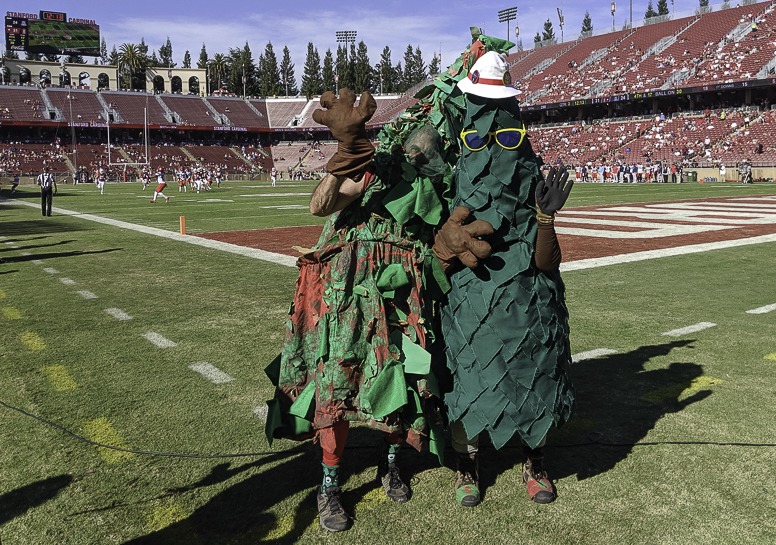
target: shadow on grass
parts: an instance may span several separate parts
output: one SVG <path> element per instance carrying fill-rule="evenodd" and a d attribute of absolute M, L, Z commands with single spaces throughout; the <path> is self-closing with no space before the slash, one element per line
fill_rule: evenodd
<path fill-rule="evenodd" d="M 26 513 L 30 509 L 36 507 L 56 497 L 60 491 L 70 485 L 73 480 L 72 475 L 60 475 L 35 482 L 4 494 L 0 496 L 0 525 Z"/>
<path fill-rule="evenodd" d="M 0 251 L 17 251 L 33 249 L 54 247 L 55 246 L 59 246 L 76 242 L 76 240 L 65 240 L 54 243 L 38 245 L 22 246 L 12 248 L 9 246 L 4 247 L 0 247 Z M 23 242 L 21 241 L 13 241 L 16 242 Z"/>
<path fill-rule="evenodd" d="M 6 263 L 17 263 L 36 260 L 40 260 L 60 258 L 82 256 L 94 254 L 100 254 L 118 251 L 122 251 L 124 248 L 113 248 L 109 249 L 92 251 L 77 251 L 54 253 L 42 253 L 24 256 L 13 256 L 3 257 L 3 261 Z"/>
<path fill-rule="evenodd" d="M 125 545 L 157 545 L 174 543 L 203 544 L 227 542 L 234 545 L 253 544 L 269 538 L 273 543 L 295 543 L 310 525 L 318 526 L 316 494 L 322 478 L 320 449 L 309 441 L 289 451 L 281 451 L 277 455 L 254 462 L 233 467 L 229 464 L 220 464 L 213 467 L 209 475 L 194 484 L 168 491 L 175 494 L 184 493 L 225 482 L 247 472 L 251 474 L 214 496 L 189 517 L 153 533 L 125 542 Z M 370 492 L 380 486 L 376 481 L 369 481 L 354 489 L 346 487 L 349 475 L 359 474 L 377 466 L 382 451 L 383 433 L 368 428 L 355 426 L 350 429 L 347 448 L 343 456 L 341 479 L 345 508 L 352 514 L 356 505 Z M 291 500 L 296 505 L 292 514 L 279 518 L 272 509 Z M 409 448 L 402 452 L 402 459 L 428 458 L 430 463 L 435 463 L 435 457 L 427 454 L 419 455 Z M 290 452 L 301 455 L 288 459 Z"/>
<path fill-rule="evenodd" d="M 28 220 L 3 222 L 3 234 L 8 237 L 26 237 L 22 239 L 15 240 L 14 242 L 27 242 L 31 240 L 35 240 L 43 237 L 27 238 L 30 235 L 35 235 L 53 233 L 63 233 L 79 231 L 86 231 L 91 229 L 78 227 L 66 223 L 54 222 L 47 218 L 43 218 L 38 210 L 34 220 Z M 8 242 L 8 239 L 3 240 Z"/>
<path fill-rule="evenodd" d="M 673 362 L 666 368 L 645 370 L 645 366 L 652 358 L 668 356 L 675 349 L 692 348 L 693 340 L 681 340 L 663 344 L 644 346 L 630 352 L 606 356 L 580 362 L 572 367 L 577 395 L 577 412 L 567 429 L 552 433 L 547 445 L 564 445 L 584 443 L 599 439 L 601 443 L 614 443 L 626 445 L 619 447 L 596 445 L 572 448 L 548 448 L 546 463 L 551 476 L 558 479 L 572 475 L 581 480 L 596 476 L 612 469 L 632 452 L 632 444 L 643 440 L 661 418 L 668 414 L 679 412 L 687 407 L 708 397 L 712 392 L 694 385 L 693 381 L 703 375 L 703 368 L 694 362 Z"/>

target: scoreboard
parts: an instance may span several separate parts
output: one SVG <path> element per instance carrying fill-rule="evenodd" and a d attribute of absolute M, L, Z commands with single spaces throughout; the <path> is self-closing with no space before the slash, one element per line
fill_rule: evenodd
<path fill-rule="evenodd" d="M 60 54 L 90 56 L 100 56 L 100 47 L 99 26 L 90 21 L 86 22 L 68 20 L 66 13 L 46 11 L 41 11 L 37 19 L 34 14 L 15 14 L 11 12 L 5 17 L 5 29 L 6 47 L 9 51 L 26 52 L 41 54 Z"/>

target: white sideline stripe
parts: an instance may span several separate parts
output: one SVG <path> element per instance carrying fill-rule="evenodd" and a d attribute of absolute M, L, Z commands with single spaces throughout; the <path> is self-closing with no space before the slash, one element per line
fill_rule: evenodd
<path fill-rule="evenodd" d="M 99 297 L 93 293 L 89 291 L 84 290 L 82 291 L 78 291 L 77 293 L 86 299 L 96 299 Z"/>
<path fill-rule="evenodd" d="M 770 304 L 772 305 L 768 305 L 754 309 L 746 311 L 746 313 L 751 314 L 764 314 L 776 310 L 776 304 Z"/>
<path fill-rule="evenodd" d="M 560 267 L 561 272 L 589 269 L 606 266 L 710 251 L 764 243 L 776 242 L 776 234 L 748 238 L 638 252 L 598 258 L 591 258 L 562 263 Z M 87 220 L 183 242 L 291 267 L 296 267 L 296 258 L 257 249 L 243 247 L 223 242 L 179 234 L 171 231 L 137 225 L 126 222 L 55 208 L 56 213 L 82 218 Z M 29 206 L 37 209 L 37 204 L 20 201 L 11 202 Z M 8 204 L 7 200 L 0 200 L 0 204 Z M 32 263 L 39 264 L 43 263 L 37 260 Z"/>
<path fill-rule="evenodd" d="M 157 333 L 153 332 L 148 332 L 142 335 L 142 336 L 155 345 L 160 348 L 169 348 L 176 347 L 177 343 L 169 340 Z"/>
<path fill-rule="evenodd" d="M 749 238 L 700 244 L 653 250 L 595 258 L 584 259 L 560 264 L 560 272 L 589 269 L 604 266 L 635 262 L 666 257 L 681 256 L 690 254 L 757 244 L 776 242 L 776 234 L 772 234 Z"/>
<path fill-rule="evenodd" d="M 258 249 L 244 247 L 219 241 L 186 235 L 181 235 L 176 232 L 134 224 L 127 222 L 105 218 L 89 214 L 85 214 L 56 207 L 51 209 L 59 214 L 71 216 L 103 224 L 139 232 L 173 240 L 231 253 L 296 268 L 297 258 Z M 20 201 L 11 202 L 37 208 L 39 205 Z M 0 200 L 0 205 L 8 201 Z"/>
<path fill-rule="evenodd" d="M 77 283 L 76 282 L 69 278 L 65 277 L 61 277 L 60 280 L 63 284 L 68 285 L 74 285 Z"/>
<path fill-rule="evenodd" d="M 265 403 L 265 405 L 258 406 L 253 409 L 253 413 L 263 422 L 266 422 L 268 411 L 268 407 Z"/>
<path fill-rule="evenodd" d="M 130 320 L 133 318 L 121 310 L 117 308 L 110 308 L 105 310 L 105 312 L 117 319 L 123 321 Z"/>
<path fill-rule="evenodd" d="M 662 334 L 665 336 L 670 336 L 677 337 L 692 333 L 698 332 L 716 326 L 717 324 L 709 322 L 700 322 L 700 323 L 674 330 L 669 331 Z"/>
<path fill-rule="evenodd" d="M 235 379 L 207 362 L 199 362 L 189 366 L 189 368 L 201 374 L 210 381 L 215 384 L 219 384 L 233 381 Z"/>
<path fill-rule="evenodd" d="M 618 352 L 616 350 L 605 348 L 598 349 L 582 352 L 572 356 L 572 363 L 576 363 L 587 360 L 607 355 L 615 354 Z"/>
<path fill-rule="evenodd" d="M 60 272 L 53 268 L 44 268 L 43 270 L 48 273 L 51 274 L 58 274 L 58 272 Z"/>

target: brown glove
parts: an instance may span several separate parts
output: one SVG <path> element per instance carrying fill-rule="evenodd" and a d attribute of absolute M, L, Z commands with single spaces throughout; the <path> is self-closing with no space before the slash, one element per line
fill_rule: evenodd
<path fill-rule="evenodd" d="M 437 235 L 432 249 L 446 273 L 456 263 L 456 259 L 469 268 L 477 268 L 480 259 L 488 258 L 492 251 L 491 246 L 488 242 L 480 240 L 474 237 L 486 236 L 494 233 L 494 228 L 489 222 L 482 220 L 476 220 L 463 226 L 463 223 L 470 215 L 469 209 L 463 206 L 458 206 Z"/>
<path fill-rule="evenodd" d="M 362 93 L 358 107 L 353 106 L 356 98 L 354 93 L 348 89 L 340 89 L 339 99 L 330 90 L 323 94 L 320 101 L 322 107 L 328 110 L 317 109 L 313 113 L 313 120 L 329 128 L 333 136 L 338 142 L 338 150 L 332 157 L 327 165 L 328 171 L 334 175 L 347 177 L 357 181 L 361 178 L 375 151 L 366 134 L 365 125 L 375 112 L 377 108 L 376 101 L 369 92 Z"/>

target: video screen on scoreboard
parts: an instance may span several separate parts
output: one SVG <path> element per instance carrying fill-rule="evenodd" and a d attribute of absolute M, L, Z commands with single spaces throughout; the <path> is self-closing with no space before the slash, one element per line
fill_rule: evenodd
<path fill-rule="evenodd" d="M 6 34 L 6 49 L 13 51 L 21 51 L 44 54 L 62 54 L 88 56 L 100 56 L 100 45 L 99 26 L 95 24 L 88 24 L 68 22 L 66 17 L 61 17 L 62 20 L 36 19 L 6 16 L 5 20 Z"/>

